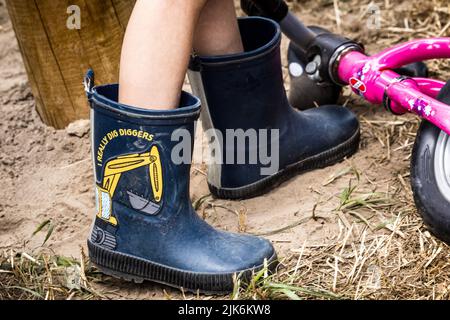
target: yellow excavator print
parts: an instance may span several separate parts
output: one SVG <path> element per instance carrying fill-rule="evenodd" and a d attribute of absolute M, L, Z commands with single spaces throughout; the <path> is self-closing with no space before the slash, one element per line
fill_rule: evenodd
<path fill-rule="evenodd" d="M 97 216 L 102 219 L 115 226 L 118 224 L 117 219 L 113 216 L 112 207 L 112 199 L 114 195 L 122 174 L 145 166 L 149 166 L 149 176 L 153 194 L 154 202 L 149 201 L 132 194 L 128 193 L 130 197 L 130 201 L 134 207 L 142 203 L 146 204 L 141 208 L 145 212 L 146 207 L 152 209 L 147 209 L 148 213 L 154 213 L 159 206 L 162 198 L 163 185 L 162 168 L 159 150 L 156 146 L 153 146 L 150 152 L 146 153 L 121 156 L 109 161 L 105 166 L 104 177 L 102 187 L 98 186 L 96 192 Z"/>

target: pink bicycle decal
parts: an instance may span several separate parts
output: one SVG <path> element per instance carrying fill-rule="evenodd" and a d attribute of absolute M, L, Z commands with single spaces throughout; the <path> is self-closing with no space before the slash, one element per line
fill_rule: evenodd
<path fill-rule="evenodd" d="M 359 51 L 351 51 L 341 57 L 338 69 L 339 80 L 350 84 L 357 79 L 360 87 L 352 86 L 355 92 L 363 97 L 368 101 L 375 104 L 383 104 L 396 114 L 403 114 L 409 111 L 415 113 L 450 135 L 450 106 L 434 99 L 446 83 L 431 79 L 402 77 L 392 70 L 411 63 L 425 60 L 441 58 L 450 58 L 450 38 L 435 38 L 414 40 L 391 48 L 369 57 Z"/>

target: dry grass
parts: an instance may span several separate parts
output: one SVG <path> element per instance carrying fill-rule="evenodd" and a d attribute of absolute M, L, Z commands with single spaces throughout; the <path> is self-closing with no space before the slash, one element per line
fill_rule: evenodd
<path fill-rule="evenodd" d="M 434 238 L 424 227 L 415 209 L 409 182 L 409 161 L 419 120 L 413 116 L 397 117 L 385 113 L 368 117 L 364 111 L 354 109 L 360 116 L 363 132 L 362 149 L 377 147 L 382 151 L 372 159 L 373 169 L 381 172 L 387 163 L 398 162 L 397 171 L 385 179 L 373 179 L 350 161 L 346 172 L 338 172 L 325 183 L 331 184 L 338 179 L 348 179 L 348 186 L 338 194 L 340 204 L 334 211 L 340 231 L 332 241 L 320 244 L 306 242 L 282 259 L 275 275 L 268 277 L 264 271 L 257 275 L 247 289 L 237 287 L 230 298 L 235 299 L 449 299 L 450 251 L 448 246 Z M 340 31 L 366 44 L 368 52 L 375 52 L 382 48 L 413 38 L 440 36 L 450 36 L 450 4 L 445 0 L 421 1 L 417 0 L 400 2 L 386 0 L 376 2 L 381 8 L 381 30 L 366 30 L 365 25 L 369 1 L 328 0 L 324 1 L 289 1 L 290 5 L 309 23 L 318 23 L 335 31 Z M 87 299 L 104 297 L 91 287 L 101 277 L 90 269 L 86 261 L 79 262 L 69 259 L 44 254 L 35 259 L 27 255 L 5 252 L 0 258 L 0 299 L 63 299 L 72 298 Z M 450 69 L 448 61 L 435 61 L 428 63 L 433 75 L 443 79 L 450 79 Z M 199 210 L 220 205 L 206 196 L 194 204 Z M 346 103 L 358 106 L 367 106 L 347 91 L 345 95 Z M 245 231 L 245 208 L 236 213 L 240 231 Z M 68 269 L 79 281 L 72 288 L 68 283 Z M 302 222 L 287 228 L 299 226 Z"/>
<path fill-rule="evenodd" d="M 83 252 L 81 262 L 71 258 L 42 253 L 35 257 L 24 252 L 18 253 L 4 251 L 0 256 L 0 300 L 31 300 L 92 299 L 103 298 L 104 296 L 96 291 L 91 285 L 96 275 L 95 271 L 88 264 Z"/>

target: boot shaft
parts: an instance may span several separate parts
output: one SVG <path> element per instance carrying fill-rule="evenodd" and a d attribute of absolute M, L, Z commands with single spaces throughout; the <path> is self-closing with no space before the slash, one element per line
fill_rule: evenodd
<path fill-rule="evenodd" d="M 185 203 L 189 200 L 189 177 L 194 135 L 194 123 L 199 116 L 200 104 L 198 99 L 187 93 L 182 93 L 179 108 L 173 110 L 161 111 L 145 110 L 124 105 L 118 103 L 118 85 L 106 85 L 92 88 L 88 94 L 91 107 L 93 164 L 95 169 L 96 188 L 95 192 L 98 218 L 114 226 L 119 224 L 113 212 L 114 202 L 148 216 L 163 215 L 167 212 L 174 212 L 178 204 Z M 184 154 L 175 152 L 178 145 L 182 146 Z M 179 136 L 185 140 L 179 141 Z"/>
<path fill-rule="evenodd" d="M 202 120 L 205 129 L 214 128 L 225 134 L 226 129 L 251 129 L 266 128 L 270 129 L 278 127 L 277 115 L 284 113 L 289 111 L 283 80 L 280 50 L 281 32 L 277 23 L 265 18 L 247 17 L 238 20 L 245 52 L 237 54 L 218 56 L 193 56 L 190 63 L 189 76 L 194 94 L 201 98 L 203 106 Z"/>

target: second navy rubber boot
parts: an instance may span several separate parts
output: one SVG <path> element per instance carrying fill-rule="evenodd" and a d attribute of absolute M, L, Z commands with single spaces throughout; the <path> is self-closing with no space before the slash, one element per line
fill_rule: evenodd
<path fill-rule="evenodd" d="M 203 100 L 202 122 L 209 141 L 211 152 L 208 173 L 208 184 L 213 195 L 219 198 L 236 199 L 243 199 L 257 196 L 271 190 L 280 183 L 301 172 L 334 164 L 355 153 L 359 147 L 360 135 L 359 122 L 353 113 L 344 107 L 335 105 L 330 105 L 301 112 L 294 109 L 289 104 L 284 87 L 280 54 L 281 31 L 277 23 L 269 19 L 258 17 L 239 18 L 239 26 L 244 47 L 244 53 L 221 56 L 193 56 L 189 69 L 189 78 L 195 95 Z"/>
<path fill-rule="evenodd" d="M 229 233 L 214 229 L 199 217 L 191 205 L 189 194 L 190 165 L 194 132 L 194 121 L 198 118 L 200 110 L 200 100 L 183 91 L 178 109 L 161 111 L 142 109 L 118 103 L 118 85 L 93 86 L 93 73 L 89 72 L 85 80 L 85 84 L 91 107 L 92 143 L 96 183 L 96 216 L 88 243 L 90 261 L 101 271 L 113 276 L 140 283 L 146 279 L 194 292 L 211 293 L 227 293 L 233 290 L 233 275 L 241 275 L 242 279 L 248 280 L 252 273 L 268 266 L 272 268 L 276 259 L 275 251 L 269 241 L 253 236 Z"/>

